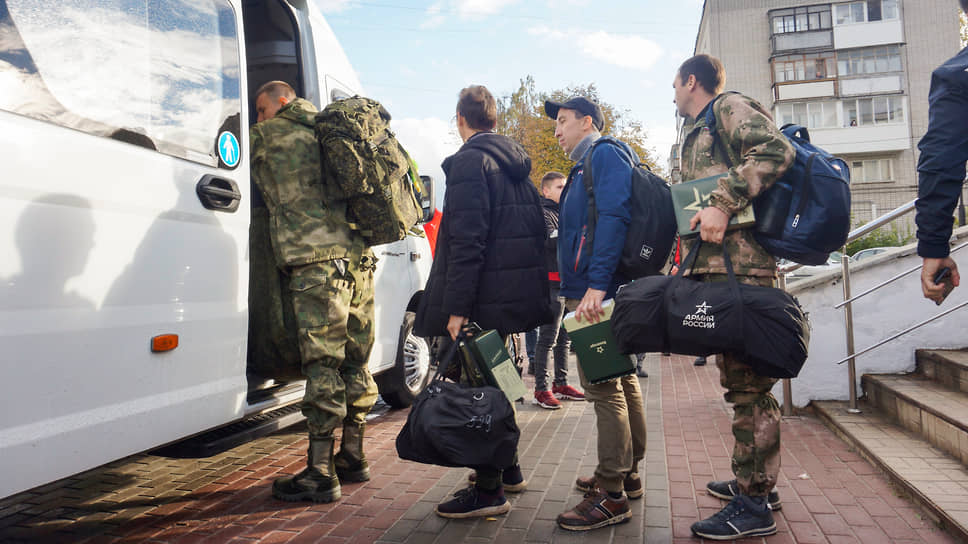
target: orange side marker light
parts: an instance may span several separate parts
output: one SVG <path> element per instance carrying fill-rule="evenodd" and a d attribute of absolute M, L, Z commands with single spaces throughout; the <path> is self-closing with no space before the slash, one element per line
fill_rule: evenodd
<path fill-rule="evenodd" d="M 161 352 L 165 352 L 173 350 L 178 347 L 179 338 L 177 334 L 165 334 L 163 335 L 156 336 L 151 339 L 151 351 L 156 353 Z"/>

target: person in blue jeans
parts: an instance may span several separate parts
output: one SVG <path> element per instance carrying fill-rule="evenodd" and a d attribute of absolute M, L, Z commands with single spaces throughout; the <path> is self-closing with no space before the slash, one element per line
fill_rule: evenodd
<path fill-rule="evenodd" d="M 565 307 L 559 297 L 560 286 L 557 259 L 558 227 L 559 219 L 559 200 L 567 178 L 560 172 L 551 171 L 544 175 L 541 183 L 542 205 L 547 236 L 546 243 L 546 252 L 550 292 L 550 304 L 553 317 L 552 322 L 539 326 L 533 361 L 535 380 L 535 389 L 533 403 L 545 409 L 558 409 L 562 406 L 558 400 L 585 400 L 585 394 L 568 384 L 567 373 L 567 364 L 570 342 L 567 332 L 561 325 Z M 554 379 L 553 386 L 549 391 L 548 384 L 548 361 L 553 350 L 554 356 Z"/>

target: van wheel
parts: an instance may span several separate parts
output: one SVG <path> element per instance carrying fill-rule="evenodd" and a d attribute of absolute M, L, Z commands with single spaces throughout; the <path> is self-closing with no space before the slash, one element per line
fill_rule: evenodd
<path fill-rule="evenodd" d="M 404 317 L 399 336 L 399 342 L 395 366 L 389 370 L 375 377 L 382 398 L 391 406 L 395 408 L 402 408 L 409 407 L 428 382 L 430 362 L 430 350 L 427 340 L 413 334 L 413 327 L 416 313 L 408 311 Z"/>

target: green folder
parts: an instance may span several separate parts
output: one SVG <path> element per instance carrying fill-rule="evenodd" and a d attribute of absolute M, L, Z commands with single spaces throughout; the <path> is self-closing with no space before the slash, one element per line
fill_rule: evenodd
<path fill-rule="evenodd" d="M 671 185 L 671 194 L 675 210 L 678 229 L 678 234 L 683 237 L 699 234 L 698 226 L 694 231 L 690 229 L 690 221 L 695 214 L 709 205 L 708 200 L 710 195 L 717 187 L 718 179 L 725 177 L 721 174 L 711 176 L 677 184 Z M 752 206 L 748 206 L 731 218 L 726 230 L 748 226 L 756 222 Z"/>
<path fill-rule="evenodd" d="M 493 329 L 476 334 L 472 338 L 463 340 L 461 348 L 469 356 L 468 360 L 476 362 L 478 368 L 484 376 L 485 381 L 490 385 L 500 388 L 505 394 L 509 401 L 512 402 L 525 396 L 528 391 L 522 380 L 501 336 Z"/>
<path fill-rule="evenodd" d="M 611 328 L 610 320 L 614 304 L 612 298 L 603 302 L 602 307 L 605 313 L 601 321 L 594 323 L 586 321 L 579 322 L 572 311 L 563 319 L 563 325 L 567 331 L 579 363 L 586 378 L 592 385 L 635 373 L 635 366 L 630 356 L 621 353 Z"/>

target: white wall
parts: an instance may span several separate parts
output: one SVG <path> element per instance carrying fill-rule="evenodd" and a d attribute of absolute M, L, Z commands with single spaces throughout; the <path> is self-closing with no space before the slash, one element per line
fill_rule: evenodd
<path fill-rule="evenodd" d="M 780 100 L 785 100 L 820 97 L 830 97 L 835 95 L 833 81 L 819 81 L 821 82 L 802 83 L 783 85 L 777 85 Z"/>
<path fill-rule="evenodd" d="M 848 368 L 846 363 L 839 365 L 835 363 L 847 355 L 844 310 L 833 307 L 843 300 L 842 283 L 839 270 L 801 280 L 789 286 L 788 291 L 795 296 L 808 314 L 811 325 L 809 356 L 800 374 L 792 383 L 792 398 L 795 406 L 801 407 L 813 400 L 845 400 L 849 399 Z M 922 297 L 920 286 L 920 272 L 917 271 L 853 303 L 854 343 L 857 352 L 917 323 L 940 313 L 968 299 L 968 284 L 956 289 L 940 307 Z M 956 312 L 856 358 L 857 390 L 861 395 L 859 380 L 864 373 L 896 373 L 913 371 L 915 367 L 914 350 L 920 348 L 958 348 L 968 346 L 968 332 L 964 326 L 968 307 Z M 851 293 L 856 295 L 921 263 L 913 244 L 892 252 L 873 257 L 851 268 Z M 951 256 L 968 271 L 968 247 Z M 957 230 L 958 244 L 968 240 L 968 226 Z M 772 393 L 782 400 L 782 388 L 779 382 Z"/>
<path fill-rule="evenodd" d="M 903 43 L 903 23 L 899 20 L 858 23 L 834 26 L 834 49 L 842 49 L 864 47 L 887 44 Z"/>
<path fill-rule="evenodd" d="M 906 123 L 826 129 L 810 129 L 811 142 L 815 145 L 822 148 L 835 155 L 897 151 L 905 150 L 910 148 L 910 126 Z"/>
<path fill-rule="evenodd" d="M 884 92 L 902 91 L 901 75 L 890 75 L 890 76 L 849 79 L 842 79 L 840 83 L 841 96 L 856 95 L 863 95 Z"/>

